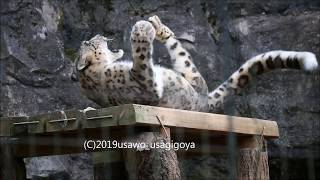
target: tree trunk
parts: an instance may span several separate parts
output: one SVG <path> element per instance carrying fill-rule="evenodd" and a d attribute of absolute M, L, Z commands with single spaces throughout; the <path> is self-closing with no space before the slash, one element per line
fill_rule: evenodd
<path fill-rule="evenodd" d="M 172 149 L 169 150 L 164 148 L 150 148 L 142 149 L 144 148 L 136 149 L 126 149 L 123 151 L 127 170 L 129 175 L 129 179 L 133 180 L 145 180 L 143 179 L 152 180 L 159 180 L 157 179 L 166 180 L 177 180 L 181 179 L 180 172 L 176 152 Z M 166 130 L 163 129 L 158 131 L 152 132 L 143 132 L 133 136 L 123 141 L 124 142 L 145 143 L 149 145 L 153 143 L 157 143 L 161 144 L 166 143 L 170 143 L 170 129 L 166 128 Z"/>
<path fill-rule="evenodd" d="M 255 146 L 240 149 L 238 160 L 237 171 L 238 179 L 241 180 L 269 180 L 269 173 L 268 158 L 267 149 L 265 145 L 265 143 L 263 139 L 251 138 L 247 140 L 249 141 L 253 141 L 245 144 L 250 144 Z"/>
<path fill-rule="evenodd" d="M 24 162 L 22 158 L 15 157 L 12 151 L 12 149 L 9 142 L 10 142 L 10 138 L 2 137 L 0 137 L 0 179 L 7 180 L 25 180 L 26 178 L 26 171 Z"/>

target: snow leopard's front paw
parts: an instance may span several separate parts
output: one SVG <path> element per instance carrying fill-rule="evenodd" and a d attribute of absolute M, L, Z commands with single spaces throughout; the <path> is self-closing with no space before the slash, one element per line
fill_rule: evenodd
<path fill-rule="evenodd" d="M 154 27 L 156 31 L 156 39 L 160 41 L 161 42 L 165 42 L 169 37 L 174 36 L 174 34 L 168 27 L 163 24 L 162 23 L 158 16 L 154 15 L 156 16 L 149 17 L 149 19 L 148 19 L 152 24 Z"/>
<path fill-rule="evenodd" d="M 150 22 L 141 20 L 141 21 L 136 22 L 136 23 L 133 27 L 131 33 L 131 43 L 137 44 L 138 43 L 152 43 L 155 37 L 155 30 L 153 26 Z"/>

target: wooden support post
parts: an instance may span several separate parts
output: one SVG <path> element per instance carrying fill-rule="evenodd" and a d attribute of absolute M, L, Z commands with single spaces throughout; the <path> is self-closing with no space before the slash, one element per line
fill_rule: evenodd
<path fill-rule="evenodd" d="M 161 179 L 162 180 L 170 180 L 174 179 L 177 180 L 181 179 L 180 171 L 179 167 L 176 152 L 172 149 L 156 148 L 138 149 L 124 149 L 124 158 L 127 170 L 129 175 L 129 179 L 136 179 L 140 180 L 144 179 L 155 180 Z M 157 144 L 166 143 L 170 143 L 170 129 L 165 127 L 161 127 L 152 132 L 144 132 L 137 134 L 132 137 L 126 139 L 122 142 L 139 143 L 145 143 L 148 145 L 159 143 Z"/>
<path fill-rule="evenodd" d="M 128 177 L 125 166 L 124 161 L 123 163 L 122 155 L 120 151 L 106 151 L 102 152 L 95 152 L 91 154 L 93 154 L 94 172 L 94 179 L 97 180 L 104 180 L 123 179 L 128 179 Z"/>
<path fill-rule="evenodd" d="M 241 180 L 269 180 L 269 174 L 268 157 L 266 143 L 263 137 L 259 136 L 255 136 L 257 137 L 250 137 L 242 139 L 239 143 L 240 149 L 237 166 L 237 171 L 238 179 Z"/>
<path fill-rule="evenodd" d="M 12 180 L 25 180 L 26 178 L 26 172 L 25 165 L 23 159 L 24 158 L 19 158 L 14 156 L 11 145 L 11 138 L 4 137 L 0 137 L 0 179 L 7 180 L 5 179 Z"/>

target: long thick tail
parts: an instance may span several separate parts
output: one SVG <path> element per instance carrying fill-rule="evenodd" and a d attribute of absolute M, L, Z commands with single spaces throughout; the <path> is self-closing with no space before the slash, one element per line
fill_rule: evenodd
<path fill-rule="evenodd" d="M 270 71 L 276 69 L 298 69 L 306 71 L 312 71 L 318 68 L 318 63 L 314 54 L 309 52 L 280 51 L 272 51 L 262 54 L 256 56 L 252 58 L 245 63 L 235 72 L 223 83 L 217 88 L 209 94 L 209 107 L 211 112 L 215 112 L 215 110 L 220 108 L 224 101 L 225 97 L 231 94 L 239 94 L 240 90 L 246 86 L 250 81 L 253 77 Z"/>

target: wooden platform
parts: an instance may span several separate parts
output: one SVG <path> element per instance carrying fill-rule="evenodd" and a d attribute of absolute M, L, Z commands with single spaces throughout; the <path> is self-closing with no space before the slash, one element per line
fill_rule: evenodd
<path fill-rule="evenodd" d="M 141 151 L 108 148 L 85 149 L 84 144 L 89 140 L 111 142 L 127 142 L 132 140 L 146 143 L 151 136 L 159 140 L 163 137 L 169 142 L 194 143 L 195 148 L 186 150 L 183 148 L 176 151 L 178 155 L 187 155 L 221 153 L 230 152 L 230 144 L 233 151 L 239 153 L 237 170 L 239 179 L 269 179 L 267 148 L 265 140 L 279 137 L 277 122 L 251 118 L 237 117 L 215 114 L 188 111 L 156 107 L 132 104 L 88 111 L 86 113 L 76 110 L 56 112 L 29 117 L 1 117 L 0 122 L 0 165 L 5 164 L 0 171 L 0 179 L 25 179 L 25 169 L 22 157 L 66 154 L 95 151 L 103 151 L 108 153 L 96 154 L 92 157 L 96 163 L 110 163 L 120 160 L 132 164 L 127 170 L 128 174 L 133 176 L 128 179 L 135 179 L 134 172 L 144 172 L 144 165 L 149 166 L 143 161 L 138 167 L 132 159 L 122 157 L 121 152 L 127 153 L 127 157 L 138 156 L 142 159 L 146 159 L 153 164 L 153 155 L 146 154 Z M 172 164 L 167 173 L 173 172 L 175 176 L 169 176 L 164 179 L 180 179 L 180 174 L 175 151 L 161 151 L 165 159 L 158 160 L 160 164 Z M 142 133 L 144 138 L 139 137 Z M 136 167 L 140 169 L 131 169 Z"/>
<path fill-rule="evenodd" d="M 279 136 L 278 127 L 276 121 L 271 121 L 256 119 L 197 112 L 131 104 L 95 110 L 84 113 L 80 111 L 74 111 L 56 112 L 30 117 L 13 117 L 1 118 L 0 125 L 0 136 L 7 137 L 6 142 L 14 145 L 15 156 L 25 157 L 85 152 L 83 145 L 84 141 L 90 139 L 111 140 L 120 140 L 137 132 L 142 131 L 151 131 L 155 128 L 165 127 L 169 127 L 172 141 L 196 142 L 196 148 L 189 151 L 186 153 L 214 153 L 224 151 L 224 146 L 227 142 L 226 138 L 228 133 L 233 133 L 237 135 L 239 141 L 246 137 L 254 135 L 263 135 L 265 139 L 276 138 Z M 202 149 L 205 145 L 207 152 Z M 98 151 L 107 149 L 95 149 Z"/>

